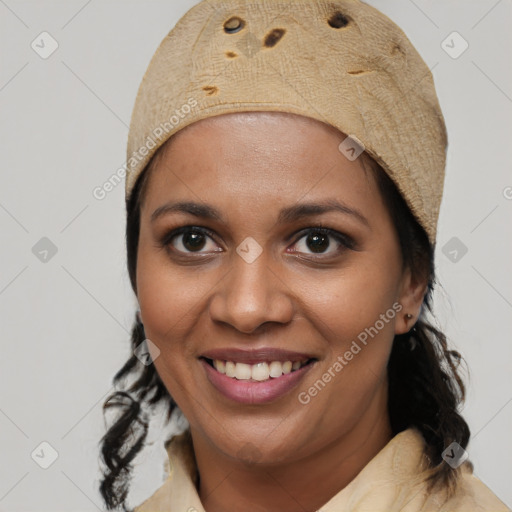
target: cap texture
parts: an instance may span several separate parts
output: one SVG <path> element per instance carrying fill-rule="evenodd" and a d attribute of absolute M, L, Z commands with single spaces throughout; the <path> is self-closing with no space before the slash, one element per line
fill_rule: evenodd
<path fill-rule="evenodd" d="M 430 70 L 401 29 L 378 10 L 358 0 L 204 0 L 187 12 L 164 39 L 154 55 L 140 85 L 131 120 L 127 152 L 126 198 L 129 198 L 136 181 L 158 148 L 176 132 L 201 119 L 227 113 L 246 111 L 281 111 L 307 116 L 331 125 L 360 142 L 368 154 L 379 163 L 395 183 L 434 246 L 445 173 L 447 138 L 445 126 Z"/>

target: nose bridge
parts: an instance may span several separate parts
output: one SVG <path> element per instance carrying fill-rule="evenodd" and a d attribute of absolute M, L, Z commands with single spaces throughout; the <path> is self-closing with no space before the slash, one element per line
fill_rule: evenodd
<path fill-rule="evenodd" d="M 266 322 L 286 323 L 290 321 L 293 311 L 292 299 L 286 292 L 286 287 L 271 268 L 266 254 L 262 253 L 254 259 L 244 259 L 243 254 L 234 254 L 231 269 L 210 304 L 210 313 L 213 320 L 230 324 L 241 332 L 250 333 Z"/>

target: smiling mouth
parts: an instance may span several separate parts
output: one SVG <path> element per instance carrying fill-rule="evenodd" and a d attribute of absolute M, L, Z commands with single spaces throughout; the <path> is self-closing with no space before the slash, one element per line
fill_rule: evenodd
<path fill-rule="evenodd" d="M 218 372 L 235 380 L 251 381 L 256 382 L 263 382 L 278 378 L 296 371 L 315 362 L 315 358 L 306 359 L 299 361 L 264 361 L 253 364 L 221 360 L 215 359 L 215 360 L 203 357 L 206 362 Z"/>

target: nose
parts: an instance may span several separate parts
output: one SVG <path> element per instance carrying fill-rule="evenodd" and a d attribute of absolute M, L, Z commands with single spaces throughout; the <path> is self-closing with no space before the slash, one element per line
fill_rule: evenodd
<path fill-rule="evenodd" d="M 227 275 L 223 278 L 210 302 L 210 316 L 213 321 L 228 324 L 240 332 L 248 334 L 254 333 L 263 324 L 272 323 L 287 324 L 292 320 L 294 310 L 292 293 L 288 287 L 278 275 L 278 269 L 272 269 L 263 254 L 250 264 L 236 254 L 233 265 Z"/>

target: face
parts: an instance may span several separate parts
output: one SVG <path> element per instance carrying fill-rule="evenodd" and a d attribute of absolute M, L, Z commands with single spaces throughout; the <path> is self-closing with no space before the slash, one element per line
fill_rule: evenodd
<path fill-rule="evenodd" d="M 337 148 L 345 136 L 330 126 L 305 117 L 283 113 L 260 112 L 228 114 L 200 121 L 175 134 L 151 172 L 142 207 L 137 269 L 137 293 L 146 336 L 160 351 L 154 362 L 161 379 L 196 433 L 225 455 L 244 459 L 248 443 L 257 449 L 259 461 L 296 460 L 319 450 L 362 425 L 369 416 L 386 415 L 386 366 L 395 333 L 406 332 L 405 313 L 416 313 L 422 298 L 403 265 L 396 232 L 373 177 L 360 158 L 350 162 Z"/>

